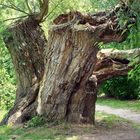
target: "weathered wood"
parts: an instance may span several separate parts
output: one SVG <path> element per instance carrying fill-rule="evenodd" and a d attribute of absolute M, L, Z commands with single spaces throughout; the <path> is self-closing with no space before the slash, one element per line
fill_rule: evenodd
<path fill-rule="evenodd" d="M 109 14 L 103 13 L 105 14 L 89 15 L 84 15 L 78 12 L 70 12 L 69 14 L 61 15 L 54 20 L 54 24 L 49 32 L 48 45 L 48 49 L 46 55 L 46 64 L 45 73 L 39 94 L 38 102 L 38 106 L 37 110 L 39 114 L 45 116 L 49 121 L 56 120 L 65 120 L 73 122 L 90 122 L 94 123 L 95 103 L 96 99 L 97 89 L 96 85 L 94 81 L 89 82 L 88 78 L 89 79 L 92 74 L 94 67 L 96 63 L 96 56 L 98 49 L 98 43 L 103 42 L 105 43 L 114 41 L 119 42 L 123 41 L 126 37 L 126 35 L 120 33 L 123 31 L 119 29 L 114 29 L 116 26 L 115 17 L 116 17 L 115 13 Z"/>
<path fill-rule="evenodd" d="M 92 74 L 97 60 L 96 56 L 98 51 L 98 43 L 121 42 L 125 40 L 128 32 L 122 33 L 125 28 L 118 28 L 118 23 L 117 12 L 121 9 L 118 7 L 112 11 L 107 13 L 106 12 L 102 12 L 92 15 L 86 14 L 82 14 L 79 12 L 70 12 L 70 13 L 61 15 L 53 21 L 54 23 L 49 32 L 48 45 L 46 46 L 46 39 L 38 23 L 42 22 L 42 18 L 36 19 L 37 15 L 33 15 L 25 20 L 16 22 L 14 26 L 9 28 L 10 34 L 4 39 L 5 43 L 11 54 L 16 71 L 16 73 L 18 84 L 17 94 L 15 104 L 7 116 L 3 121 L 3 123 L 11 123 L 13 124 L 22 123 L 28 120 L 37 113 L 43 115 L 48 121 L 57 120 L 65 120 L 73 122 L 85 122 L 94 123 L 95 109 L 95 105 L 98 86 L 96 80 L 89 80 Z M 44 54 L 45 46 L 46 48 L 45 65 L 44 64 Z M 44 9 L 43 15 L 46 15 L 48 9 Z M 36 103 L 38 98 L 38 104 Z M 48 0 L 46 2 L 47 5 Z"/>
<path fill-rule="evenodd" d="M 127 75 L 129 71 L 133 68 L 133 65 L 131 64 L 130 66 L 130 62 L 137 65 L 140 61 L 140 49 L 138 48 L 134 49 L 126 50 L 106 49 L 103 49 L 99 51 L 97 55 L 97 59 L 98 59 L 94 69 L 93 74 L 93 75 L 89 78 L 94 80 L 96 79 L 98 85 L 99 85 L 106 80 L 107 80 L 113 77 L 122 75 Z"/>
<path fill-rule="evenodd" d="M 94 88 L 91 86 L 89 86 L 89 91 L 94 92 L 94 96 L 93 96 L 89 98 L 87 103 L 86 106 L 88 106 L 87 110 L 91 110 L 89 109 L 92 108 L 92 112 L 94 117 L 95 117 L 95 105 L 97 97 L 97 93 L 99 89 L 101 84 L 105 81 L 114 77 L 120 76 L 124 76 L 128 75 L 128 72 L 133 69 L 133 65 L 131 65 L 129 64 L 133 62 L 134 65 L 140 62 L 140 58 L 138 57 L 140 54 L 140 49 L 138 48 L 135 49 L 129 50 L 121 50 L 107 49 L 103 49 L 98 52 L 97 57 L 97 61 L 93 71 L 92 75 L 87 83 L 90 85 L 95 85 Z M 93 100 L 94 102 L 94 103 L 92 102 Z M 135 58 L 135 62 L 134 60 Z"/>
<path fill-rule="evenodd" d="M 34 19 L 30 18 L 27 19 L 21 22 L 20 21 L 14 24 L 14 25 L 7 29 L 8 34 L 4 37 L 4 41 L 11 55 L 15 69 L 17 82 L 16 100 L 15 101 L 14 106 L 9 112 L 7 116 L 3 119 L 2 124 L 7 124 L 5 123 L 11 124 L 22 123 L 28 120 L 33 117 L 36 113 L 36 109 L 37 105 L 36 99 L 38 95 L 39 88 L 39 84 L 41 80 L 44 73 L 44 52 L 46 45 L 47 42 L 45 38 L 44 34 L 42 30 Z"/>
<path fill-rule="evenodd" d="M 44 79 L 42 83 L 42 87 L 40 91 L 38 111 L 39 114 L 41 114 L 45 115 L 48 120 L 56 120 L 65 119 L 65 118 L 69 119 L 69 114 L 71 110 L 72 112 L 73 117 L 72 122 L 76 119 L 80 121 L 78 116 L 82 110 L 80 111 L 79 109 L 81 105 L 83 99 L 86 94 L 85 93 L 85 85 L 88 78 L 92 72 L 93 70 L 94 65 L 96 61 L 96 54 L 98 50 L 98 48 L 93 46 L 95 42 L 95 41 L 91 32 L 87 31 L 72 29 L 68 27 L 63 32 L 62 30 L 56 31 L 51 30 L 49 33 L 48 50 L 46 60 L 46 67 Z M 73 107 L 70 105 L 73 104 Z M 74 103 L 72 103 L 73 101 L 74 99 Z"/>
<path fill-rule="evenodd" d="M 111 48 L 113 49 L 102 49 L 98 52 L 97 57 L 100 61 L 101 60 L 107 58 L 107 57 L 115 60 L 115 59 L 119 61 L 120 60 L 125 60 L 123 61 L 127 60 L 130 61 L 134 60 L 136 62 L 134 63 L 140 62 L 140 48 L 131 49 L 127 50 L 119 50 L 115 49 Z"/>

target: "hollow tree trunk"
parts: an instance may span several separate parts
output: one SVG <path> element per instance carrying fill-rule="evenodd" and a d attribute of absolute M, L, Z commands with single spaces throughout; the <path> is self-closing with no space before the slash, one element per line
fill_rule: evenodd
<path fill-rule="evenodd" d="M 30 17 L 25 20 L 21 22 L 21 21 L 16 22 L 15 24 L 8 29 L 7 30 L 8 34 L 4 37 L 4 41 L 11 55 L 15 69 L 17 81 L 17 86 L 16 97 L 15 101 L 14 106 L 9 112 L 7 116 L 3 119 L 2 124 L 15 124 L 24 122 L 28 120 L 35 115 L 36 115 L 37 99 L 39 88 L 39 84 L 41 80 L 44 73 L 44 50 L 46 46 L 47 41 L 46 40 L 44 34 L 42 30 L 38 24 L 33 18 Z"/>

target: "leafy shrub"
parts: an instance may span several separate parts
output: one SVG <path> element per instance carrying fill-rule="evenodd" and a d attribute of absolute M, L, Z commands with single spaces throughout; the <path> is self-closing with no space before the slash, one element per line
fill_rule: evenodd
<path fill-rule="evenodd" d="M 134 69 L 132 69 L 129 73 L 129 79 L 133 80 L 134 82 L 135 80 L 135 88 L 136 86 L 135 91 L 138 95 L 139 100 L 140 98 L 140 64 L 139 64 L 137 65 L 136 65 Z M 138 56 L 139 58 L 140 61 L 140 56 Z"/>
<path fill-rule="evenodd" d="M 9 55 L 8 51 L 4 45 L 1 39 L 0 42 L 0 67 L 1 65 L 0 70 L 0 109 L 6 110 L 10 109 L 13 105 L 15 97 L 16 90 L 16 86 L 14 85 L 16 85 L 15 74 L 13 66 L 10 55 Z"/>
<path fill-rule="evenodd" d="M 44 118 L 40 116 L 36 116 L 34 117 L 30 120 L 27 122 L 27 127 L 35 127 L 42 126 L 45 122 Z"/>
<path fill-rule="evenodd" d="M 126 76 L 119 76 L 121 77 L 114 78 L 105 82 L 104 83 L 101 88 L 101 91 L 105 93 L 105 95 L 109 97 L 113 97 L 117 99 L 125 100 L 132 99 L 136 99 L 140 98 L 140 87 L 139 82 L 131 78 L 129 78 Z"/>

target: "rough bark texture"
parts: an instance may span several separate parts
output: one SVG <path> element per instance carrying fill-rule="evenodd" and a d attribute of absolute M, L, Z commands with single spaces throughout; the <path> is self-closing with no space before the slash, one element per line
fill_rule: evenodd
<path fill-rule="evenodd" d="M 46 67 L 45 73 L 44 80 L 42 84 L 42 88 L 40 91 L 39 103 L 38 112 L 46 116 L 48 120 L 58 120 L 68 118 L 66 119 L 71 119 L 71 121 L 78 121 L 79 119 L 79 114 L 82 114 L 83 110 L 82 106 L 81 105 L 85 97 L 86 93 L 85 86 L 88 79 L 93 70 L 93 68 L 96 62 L 96 53 L 97 55 L 98 48 L 94 46 L 95 41 L 92 34 L 91 33 L 87 31 L 87 32 L 80 30 L 74 30 L 66 28 L 65 33 L 61 30 L 57 32 L 55 31 L 51 31 L 49 32 L 51 39 L 49 38 L 48 46 L 49 46 L 48 50 L 49 54 L 47 54 Z"/>
<path fill-rule="evenodd" d="M 124 50 L 119 50 L 107 49 L 103 49 L 99 51 L 97 55 L 97 62 L 94 68 L 92 75 L 89 79 L 89 82 L 87 83 L 94 83 L 96 88 L 94 88 L 94 93 L 95 91 L 94 97 L 88 99 L 88 101 L 87 106 L 91 107 L 95 117 L 95 109 L 96 105 L 95 105 L 97 97 L 97 93 L 100 86 L 103 82 L 114 77 L 120 76 L 124 76 L 129 74 L 128 73 L 132 68 L 133 70 L 133 66 L 129 66 L 131 65 L 129 63 L 133 61 L 133 59 L 140 55 L 140 49 Z M 140 61 L 139 56 L 134 63 L 139 63 Z M 93 88 L 89 90 L 93 91 Z M 94 102 L 91 101 L 93 100 Z M 92 87 L 91 85 L 90 87 Z M 90 108 L 89 109 L 90 111 Z"/>
<path fill-rule="evenodd" d="M 59 16 L 58 18 L 54 20 L 54 24 L 49 32 L 48 44 L 48 48 L 46 58 L 46 64 L 45 73 L 39 94 L 38 102 L 38 106 L 37 110 L 39 114 L 45 116 L 49 121 L 56 120 L 60 120 L 64 119 L 68 121 L 75 122 L 90 122 L 94 123 L 95 105 L 97 89 L 96 81 L 88 81 L 93 72 L 94 67 L 96 63 L 96 57 L 98 49 L 98 43 L 101 42 L 105 42 L 105 43 L 114 41 L 119 42 L 123 41 L 126 37 L 126 35 L 121 35 L 122 30 L 113 29 L 117 26 L 116 25 L 115 18 L 116 16 L 114 12 L 108 14 L 104 13 L 100 13 L 93 15 L 83 15 L 78 12 L 71 12 L 71 13 L 64 15 Z M 111 22 L 107 23 L 109 19 Z"/>
<path fill-rule="evenodd" d="M 98 50 L 98 43 L 102 42 L 107 43 L 115 41 L 116 42 L 120 42 L 125 40 L 127 36 L 127 33 L 122 34 L 123 30 L 118 28 L 118 20 L 116 14 L 120 8 L 119 6 L 109 13 L 102 12 L 92 15 L 84 15 L 78 12 L 70 12 L 70 13 L 61 15 L 54 20 L 54 24 L 49 32 L 48 45 L 46 46 L 46 40 L 44 35 L 38 24 L 39 20 L 33 20 L 36 18 L 30 17 L 24 21 L 18 22 L 12 27 L 8 29 L 10 33 L 4 40 L 6 45 L 10 52 L 15 66 L 18 83 L 17 95 L 14 107 L 10 111 L 6 118 L 3 121 L 3 123 L 11 123 L 13 124 L 22 123 L 28 120 L 36 114 L 36 107 L 38 113 L 44 116 L 48 120 L 65 120 L 73 122 L 90 122 L 94 123 L 95 105 L 98 85 L 96 80 L 89 79 L 93 73 L 94 67 L 96 63 L 96 57 Z M 45 73 L 44 70 L 44 58 L 43 54 L 45 46 L 46 48 L 45 66 Z M 38 106 L 37 103 L 37 98 L 38 100 Z"/>
<path fill-rule="evenodd" d="M 139 58 L 140 53 L 140 49 L 139 48 L 135 48 L 137 49 L 123 50 L 105 49 L 100 50 L 97 55 L 97 59 L 98 59 L 94 69 L 93 74 L 90 78 L 91 80 L 93 77 L 93 81 L 97 81 L 98 86 L 103 82 L 106 80 L 110 79 L 117 76 L 122 76 L 127 75 L 130 70 L 134 67 L 131 63 L 131 65 L 128 63 L 133 62 L 134 64 L 138 64 L 140 61 L 140 56 Z"/>
<path fill-rule="evenodd" d="M 108 57 L 108 58 L 112 58 L 112 59 L 120 61 L 119 60 L 122 62 L 123 60 L 124 64 L 126 61 L 126 63 L 133 60 L 136 62 L 134 63 L 139 63 L 140 61 L 140 56 L 139 58 L 140 54 L 140 48 L 131 49 L 127 50 L 119 50 L 115 49 L 111 48 L 113 49 L 103 49 L 98 52 L 97 57 L 100 61 L 101 60 Z"/>
<path fill-rule="evenodd" d="M 47 41 L 46 40 L 43 32 L 36 21 L 33 18 L 29 17 L 29 18 L 21 22 L 20 21 L 16 23 L 8 29 L 7 30 L 8 34 L 4 37 L 4 41 L 11 55 L 15 69 L 16 73 L 17 82 L 17 86 L 16 99 L 14 105 L 14 106 L 9 112 L 7 116 L 3 119 L 2 124 L 13 124 L 22 123 L 28 120 L 35 115 L 36 115 L 36 110 L 37 104 L 36 100 L 38 95 L 39 87 L 39 83 L 41 80 L 44 73 L 44 50 L 46 46 Z"/>

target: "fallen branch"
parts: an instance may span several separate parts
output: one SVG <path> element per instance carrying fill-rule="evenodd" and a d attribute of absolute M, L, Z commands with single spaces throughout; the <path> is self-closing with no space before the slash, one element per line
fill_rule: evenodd
<path fill-rule="evenodd" d="M 136 49 L 126 50 L 122 50 L 106 49 L 102 49 L 102 50 L 98 52 L 97 57 L 98 59 L 94 69 L 93 74 L 90 78 L 89 80 L 93 80 L 97 82 L 97 85 L 99 85 L 106 80 L 107 80 L 114 77 L 119 76 L 127 75 L 128 73 L 133 67 L 134 66 L 130 65 L 130 64 L 133 60 L 135 63 L 136 64 L 140 62 L 140 57 L 136 58 L 139 55 L 140 55 L 140 49 L 138 48 Z M 134 60 L 136 57 L 135 61 Z"/>

